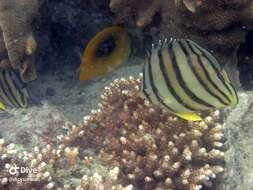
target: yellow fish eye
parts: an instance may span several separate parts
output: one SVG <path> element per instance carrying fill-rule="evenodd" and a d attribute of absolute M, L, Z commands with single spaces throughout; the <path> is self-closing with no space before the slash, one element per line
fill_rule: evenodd
<path fill-rule="evenodd" d="M 122 65 L 128 58 L 132 49 L 130 49 L 131 45 L 130 38 L 128 32 L 124 29 L 115 25 L 114 27 L 108 27 L 104 29 L 95 35 L 90 41 L 87 45 L 84 51 L 82 62 L 80 66 L 80 73 L 79 77 L 80 81 L 92 79 L 93 77 L 100 76 L 104 75 L 108 73 Z"/>

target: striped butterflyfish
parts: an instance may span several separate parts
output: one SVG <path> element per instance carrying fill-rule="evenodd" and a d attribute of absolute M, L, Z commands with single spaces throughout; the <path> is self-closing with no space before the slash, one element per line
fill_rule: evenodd
<path fill-rule="evenodd" d="M 25 108 L 28 106 L 28 102 L 29 96 L 26 86 L 22 81 L 18 74 L 15 71 L 7 69 L 0 69 L 0 109 L 4 110 L 6 105 L 7 106 L 18 108 Z"/>
<path fill-rule="evenodd" d="M 152 45 L 152 49 L 148 56 L 144 66 L 141 95 L 150 102 L 174 113 L 181 118 L 191 121 L 196 121 L 201 120 L 200 112 L 206 110 L 223 108 L 223 107 L 236 105 L 238 102 L 238 97 L 236 91 L 232 85 L 224 69 L 220 65 L 214 56 L 209 52 L 191 40 L 185 39 L 170 39 L 158 43 L 158 45 Z"/>

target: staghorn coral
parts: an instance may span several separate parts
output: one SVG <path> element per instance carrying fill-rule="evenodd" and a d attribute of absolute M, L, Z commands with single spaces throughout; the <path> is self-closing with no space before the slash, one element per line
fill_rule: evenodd
<path fill-rule="evenodd" d="M 0 57 L 1 64 L 0 65 L 2 67 L 10 66 L 20 71 L 22 79 L 26 82 L 36 79 L 36 72 L 34 62 L 34 55 L 36 47 L 36 43 L 32 33 L 31 24 L 33 18 L 37 12 L 39 6 L 37 0 L 9 0 L 11 1 L 0 0 L 0 47 L 0 54 L 4 54 L 4 60 Z M 8 53 L 8 57 L 6 57 L 6 53 Z M 9 61 L 3 61 L 7 59 Z"/>
<path fill-rule="evenodd" d="M 84 118 L 84 125 L 81 127 L 71 127 L 67 136 L 57 136 L 68 146 L 78 146 L 82 149 L 92 148 L 96 150 L 101 160 L 112 166 L 120 167 L 122 181 L 127 184 L 131 183 L 136 187 L 142 189 L 175 189 L 194 190 L 199 189 L 203 186 L 211 187 L 214 178 L 224 170 L 221 164 L 224 154 L 221 149 L 223 145 L 222 140 L 223 136 L 219 122 L 219 111 L 214 111 L 201 122 L 188 122 L 180 119 L 163 110 L 148 103 L 138 96 L 140 79 L 133 79 L 132 77 L 128 80 L 124 79 L 116 80 L 110 86 L 105 88 L 105 93 L 101 96 L 102 100 L 100 105 L 100 109 L 92 111 L 92 114 Z"/>

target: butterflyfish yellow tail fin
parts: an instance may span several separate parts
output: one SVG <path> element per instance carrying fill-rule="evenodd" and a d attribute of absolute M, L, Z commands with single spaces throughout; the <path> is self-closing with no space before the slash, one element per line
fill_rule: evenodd
<path fill-rule="evenodd" d="M 176 115 L 181 118 L 185 120 L 192 121 L 201 121 L 202 119 L 198 114 L 194 113 L 186 113 L 182 112 L 180 113 L 173 113 Z"/>
<path fill-rule="evenodd" d="M 0 110 L 5 110 L 6 109 L 5 105 L 1 102 L 0 103 Z"/>

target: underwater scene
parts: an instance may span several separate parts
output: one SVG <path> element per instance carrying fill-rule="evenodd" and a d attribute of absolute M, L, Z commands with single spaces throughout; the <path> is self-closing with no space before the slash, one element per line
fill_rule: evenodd
<path fill-rule="evenodd" d="M 0 190 L 253 190 L 253 4 L 253 0 L 82 0 L 0 0 Z"/>

